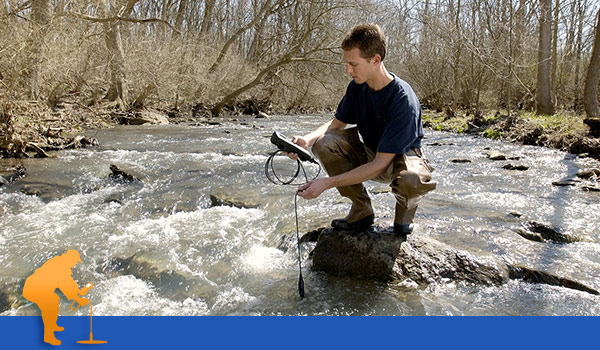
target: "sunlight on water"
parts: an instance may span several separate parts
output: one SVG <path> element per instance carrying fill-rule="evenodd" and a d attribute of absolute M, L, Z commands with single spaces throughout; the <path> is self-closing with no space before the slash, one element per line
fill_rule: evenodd
<path fill-rule="evenodd" d="M 448 281 L 424 287 L 408 280 L 384 284 L 311 272 L 309 254 L 314 244 L 303 244 L 301 253 L 307 297 L 300 302 L 297 292 L 298 272 L 294 209 L 294 186 L 275 186 L 264 178 L 264 162 L 274 149 L 267 138 L 276 129 L 289 136 L 306 133 L 329 117 L 300 117 L 276 117 L 268 121 L 248 119 L 246 125 L 225 121 L 220 126 L 193 126 L 121 127 L 97 132 L 101 147 L 60 152 L 58 158 L 23 160 L 29 176 L 11 186 L 0 189 L 0 285 L 17 286 L 43 262 L 67 249 L 79 249 L 84 262 L 75 269 L 80 282 L 92 282 L 97 286 L 91 295 L 97 315 L 520 315 L 557 314 L 564 315 L 600 315 L 598 297 L 570 289 L 513 281 L 501 286 L 485 287 Z M 416 215 L 415 234 L 428 235 L 461 249 L 495 254 L 508 263 L 519 264 L 571 278 L 600 290 L 600 194 L 551 185 L 554 180 L 573 179 L 580 168 L 598 166 L 597 162 L 566 155 L 559 151 L 428 131 L 424 149 L 434 167 L 438 189 L 425 197 Z M 330 225 L 331 220 L 345 216 L 350 204 L 332 189 L 316 200 L 298 199 L 300 234 Z M 515 232 L 526 221 L 543 222 L 580 240 L 567 245 L 527 241 Z M 380 193 L 383 185 L 368 183 L 379 226 L 392 225 L 394 200 L 392 193 Z M 130 168 L 142 177 L 141 182 L 127 183 L 109 179 L 109 165 L 115 163 Z M 276 170 L 284 175 L 295 172 L 295 164 L 283 157 L 276 157 Z M 486 154 L 492 149 L 520 159 L 496 162 L 489 160 Z M 37 308 L 29 304 L 2 313 L 6 315 L 36 314 Z M 501 168 L 509 162 L 526 164 L 530 168 L 522 173 Z M 214 205 L 214 198 L 235 202 L 238 207 Z M 458 158 L 469 159 L 472 163 L 454 163 L 449 160 Z M 311 164 L 309 172 L 317 171 Z"/>

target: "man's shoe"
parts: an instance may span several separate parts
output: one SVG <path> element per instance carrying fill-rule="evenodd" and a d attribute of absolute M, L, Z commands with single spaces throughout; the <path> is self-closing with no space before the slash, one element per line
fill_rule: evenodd
<path fill-rule="evenodd" d="M 394 233 L 402 235 L 407 235 L 412 233 L 413 229 L 413 225 L 411 224 L 394 224 Z"/>
<path fill-rule="evenodd" d="M 344 219 L 337 219 L 332 221 L 331 226 L 338 229 L 350 230 L 367 228 L 373 225 L 374 221 L 374 213 L 368 216 L 355 222 L 349 222 Z"/>

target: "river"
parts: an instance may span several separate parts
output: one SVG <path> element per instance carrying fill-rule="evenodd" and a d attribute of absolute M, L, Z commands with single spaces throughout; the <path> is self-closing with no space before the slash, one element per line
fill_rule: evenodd
<path fill-rule="evenodd" d="M 515 280 L 499 286 L 483 286 L 462 282 L 448 281 L 422 286 L 410 281 L 385 283 L 331 276 L 310 270 L 309 244 L 304 244 L 302 253 L 306 298 L 300 300 L 297 294 L 298 264 L 294 242 L 282 238 L 294 232 L 294 187 L 270 184 L 264 176 L 264 164 L 273 147 L 268 138 L 274 129 L 290 136 L 310 131 L 330 117 L 324 116 L 278 116 L 268 119 L 223 120 L 219 124 L 119 127 L 87 133 L 100 141 L 100 147 L 60 151 L 51 159 L 0 160 L 2 168 L 17 163 L 26 167 L 28 176 L 9 186 L 0 188 L 0 286 L 20 283 L 47 259 L 72 248 L 81 252 L 82 261 L 72 273 L 81 286 L 89 281 L 95 285 L 90 293 L 95 315 L 600 315 L 600 297 L 576 290 Z M 512 263 L 525 264 L 600 289 L 600 193 L 582 191 L 579 187 L 553 187 L 552 181 L 573 179 L 579 169 L 598 166 L 597 161 L 546 148 L 519 145 L 470 136 L 427 131 L 424 150 L 434 167 L 438 188 L 423 199 L 415 220 L 415 235 L 426 235 L 463 250 L 492 254 Z M 331 220 L 345 216 L 349 204 L 332 189 L 315 200 L 297 200 L 301 234 L 328 225 Z M 515 232 L 526 221 L 543 222 L 578 239 L 577 243 L 561 244 L 528 241 Z M 391 226 L 394 200 L 381 184 L 369 183 L 379 226 Z M 123 164 L 143 174 L 142 182 L 119 182 L 109 178 L 111 163 Z M 245 208 L 211 205 L 211 194 L 231 196 L 252 204 Z M 118 270 L 118 262 L 135 255 L 142 263 L 140 273 Z M 36 315 L 40 313 L 34 304 L 25 304 L 2 313 L 6 315 Z M 485 156 L 489 150 L 497 150 L 520 160 L 492 161 Z M 283 173 L 296 169 L 287 158 L 277 157 L 277 169 Z M 61 315 L 87 315 L 88 309 L 72 312 L 63 297 Z M 511 162 L 530 166 L 526 171 L 505 170 L 502 166 Z M 469 163 L 451 162 L 455 159 L 469 159 Z"/>

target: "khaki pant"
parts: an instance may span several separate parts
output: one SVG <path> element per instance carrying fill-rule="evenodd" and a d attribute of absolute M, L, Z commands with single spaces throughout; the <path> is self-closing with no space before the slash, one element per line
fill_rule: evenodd
<path fill-rule="evenodd" d="M 431 173 L 433 169 L 424 157 L 419 148 L 415 148 L 404 154 L 397 154 L 391 165 L 383 174 L 372 180 L 389 184 L 396 199 L 396 210 L 394 224 L 401 224 L 406 225 L 411 224 L 418 205 L 424 194 L 436 188 L 436 182 L 432 181 Z M 353 128 L 329 131 L 317 140 L 313 146 L 312 151 L 320 160 L 329 176 L 339 175 L 371 161 L 375 158 L 375 154 L 359 140 L 358 128 Z M 341 195 L 348 198 L 352 201 L 352 208 L 346 220 L 352 222 L 359 220 L 373 213 L 370 199 L 362 183 L 337 188 Z"/>

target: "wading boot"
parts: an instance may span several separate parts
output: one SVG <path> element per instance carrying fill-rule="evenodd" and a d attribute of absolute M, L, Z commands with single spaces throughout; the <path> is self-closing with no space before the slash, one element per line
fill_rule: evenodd
<path fill-rule="evenodd" d="M 407 235 L 412 233 L 413 229 L 412 222 L 417 209 L 416 205 L 413 209 L 407 209 L 397 204 L 396 205 L 395 211 L 394 230 L 395 233 L 401 235 Z"/>
<path fill-rule="evenodd" d="M 357 200 L 354 200 L 349 214 L 343 219 L 337 219 L 332 221 L 331 226 L 338 229 L 350 230 L 355 229 L 360 229 L 367 228 L 373 225 L 374 221 L 374 216 L 373 211 L 370 200 L 367 195 L 366 200 L 364 197 L 361 201 Z"/>

